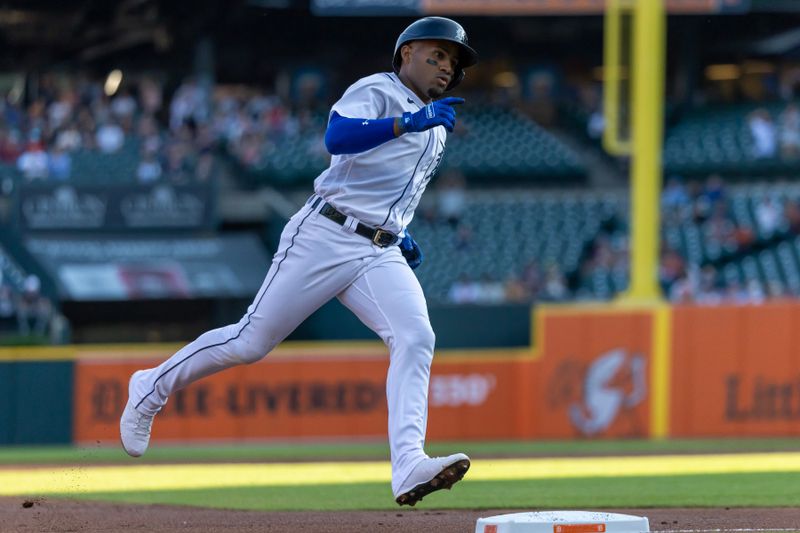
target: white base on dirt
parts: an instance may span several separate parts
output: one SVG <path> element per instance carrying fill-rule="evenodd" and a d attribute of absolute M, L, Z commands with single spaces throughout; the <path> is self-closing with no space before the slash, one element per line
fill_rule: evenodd
<path fill-rule="evenodd" d="M 629 515 L 599 512 L 577 511 L 549 511 L 545 512 L 530 512 L 507 514 L 478 519 L 476 526 L 475 533 L 645 533 L 650 532 L 648 518 Z"/>

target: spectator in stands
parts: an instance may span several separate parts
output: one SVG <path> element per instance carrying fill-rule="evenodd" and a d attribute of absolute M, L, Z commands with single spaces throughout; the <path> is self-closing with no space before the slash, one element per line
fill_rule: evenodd
<path fill-rule="evenodd" d="M 535 260 L 530 260 L 523 270 L 521 277 L 521 281 L 527 294 L 532 298 L 539 293 L 542 287 L 543 277 L 539 263 Z"/>
<path fill-rule="evenodd" d="M 487 304 L 493 305 L 503 303 L 505 300 L 505 287 L 503 283 L 495 278 L 489 273 L 484 273 L 477 285 L 477 298 L 476 303 Z"/>
<path fill-rule="evenodd" d="M 57 181 L 67 181 L 71 176 L 71 165 L 72 163 L 70 154 L 62 145 L 56 142 L 48 155 L 49 173 L 50 178 Z"/>
<path fill-rule="evenodd" d="M 136 171 L 137 180 L 142 184 L 149 184 L 158 181 L 161 177 L 163 173 L 161 165 L 158 159 L 156 151 L 145 147 L 143 150 L 141 158 Z"/>
<path fill-rule="evenodd" d="M 800 234 L 800 199 L 796 198 L 788 198 L 784 205 L 784 218 L 788 226 L 789 231 L 795 234 Z"/>
<path fill-rule="evenodd" d="M 734 237 L 736 244 L 736 249 L 740 252 L 747 252 L 755 242 L 756 238 L 755 233 L 751 227 L 743 225 L 738 225 L 734 232 Z"/>
<path fill-rule="evenodd" d="M 605 128 L 605 116 L 602 107 L 599 105 L 591 111 L 587 120 L 587 127 L 586 131 L 589 138 L 597 141 L 602 138 Z"/>
<path fill-rule="evenodd" d="M 323 72 L 317 69 L 306 69 L 296 74 L 293 85 L 294 89 L 291 96 L 294 108 L 301 113 L 310 111 L 309 115 L 316 113 L 321 113 L 324 117 L 327 113 L 327 109 L 323 106 L 326 99 L 325 85 L 325 78 Z"/>
<path fill-rule="evenodd" d="M 748 120 L 750 131 L 754 141 L 753 150 L 753 157 L 757 159 L 773 158 L 776 154 L 777 148 L 776 129 L 769 111 L 763 108 L 759 108 L 750 113 Z"/>
<path fill-rule="evenodd" d="M 120 121 L 131 120 L 136 112 L 137 110 L 137 103 L 127 88 L 123 88 L 111 101 L 110 108 L 112 114 L 116 120 Z"/>
<path fill-rule="evenodd" d="M 715 205 L 726 201 L 726 196 L 724 182 L 719 174 L 712 174 L 707 178 L 703 193 L 712 210 L 717 207 Z"/>
<path fill-rule="evenodd" d="M 439 180 L 437 190 L 437 208 L 439 217 L 448 223 L 453 229 L 457 228 L 466 207 L 466 184 L 464 176 L 458 169 L 453 168 L 445 171 Z"/>
<path fill-rule="evenodd" d="M 24 150 L 22 146 L 20 130 L 12 129 L 8 129 L 8 130 L 0 128 L 0 162 L 7 164 L 15 164 Z"/>
<path fill-rule="evenodd" d="M 162 136 L 155 118 L 151 115 L 142 115 L 139 119 L 136 128 L 136 136 L 140 139 L 143 152 L 148 151 L 158 153 L 161 149 L 163 145 Z"/>
<path fill-rule="evenodd" d="M 778 230 L 782 222 L 781 211 L 774 200 L 769 195 L 765 195 L 761 199 L 756 207 L 755 212 L 756 220 L 761 234 L 769 238 Z"/>
<path fill-rule="evenodd" d="M 66 123 L 72 115 L 77 98 L 74 92 L 70 90 L 62 90 L 59 95 L 58 99 L 51 102 L 47 109 L 47 115 L 49 126 L 54 129 L 58 129 Z"/>
<path fill-rule="evenodd" d="M 702 224 L 710 215 L 710 207 L 708 203 L 702 183 L 694 179 L 689 181 L 687 187 L 687 192 L 691 200 L 690 220 L 696 224 Z"/>
<path fill-rule="evenodd" d="M 732 304 L 741 305 L 749 303 L 750 297 L 746 288 L 741 285 L 737 280 L 729 283 L 725 289 L 724 294 L 725 301 Z"/>
<path fill-rule="evenodd" d="M 75 120 L 70 120 L 67 124 L 56 133 L 55 142 L 57 146 L 68 152 L 73 152 L 81 148 L 83 141 L 81 133 Z"/>
<path fill-rule="evenodd" d="M 177 141 L 171 141 L 166 148 L 166 156 L 164 168 L 165 177 L 173 184 L 184 184 L 191 180 L 194 173 L 189 150 L 185 144 Z"/>
<path fill-rule="evenodd" d="M 246 168 L 255 168 L 259 166 L 263 154 L 264 142 L 263 137 L 255 133 L 245 133 L 235 145 L 234 152 L 239 162 L 243 164 Z"/>
<path fill-rule="evenodd" d="M 44 336 L 47 332 L 50 318 L 52 310 L 50 301 L 40 293 L 41 283 L 39 279 L 36 275 L 30 274 L 25 279 L 22 293 L 19 297 L 16 307 L 19 331 L 20 335 L 29 335 L 32 333 L 38 336 Z"/>
<path fill-rule="evenodd" d="M 0 118 L 10 130 L 21 130 L 23 125 L 24 113 L 18 105 L 10 101 L 8 95 L 3 103 L 2 101 L 2 115 Z"/>
<path fill-rule="evenodd" d="M 789 103 L 780 115 L 780 144 L 781 156 L 785 159 L 797 159 L 800 155 L 800 112 L 794 103 Z"/>
<path fill-rule="evenodd" d="M 686 275 L 676 280 L 671 286 L 668 295 L 669 301 L 675 304 L 683 304 L 692 303 L 694 300 L 694 289 L 688 273 Z"/>
<path fill-rule="evenodd" d="M 556 88 L 556 82 L 555 75 L 550 70 L 538 69 L 527 75 L 524 92 L 525 100 L 522 107 L 534 121 L 545 127 L 553 127 L 557 119 L 557 107 L 554 99 Z"/>
<path fill-rule="evenodd" d="M 114 153 L 120 150 L 124 144 L 125 140 L 125 135 L 123 130 L 118 123 L 112 120 L 107 120 L 100 125 L 97 129 L 96 138 L 96 145 L 100 151 L 107 154 Z"/>
<path fill-rule="evenodd" d="M 727 204 L 723 203 L 718 203 L 712 214 L 703 227 L 707 240 L 717 243 L 724 249 L 731 253 L 736 251 L 738 247 L 736 239 L 736 227 L 728 212 Z"/>
<path fill-rule="evenodd" d="M 721 177 L 717 174 L 713 174 L 707 178 L 703 186 L 696 182 L 691 182 L 691 195 L 694 203 L 692 217 L 695 224 L 702 224 L 712 216 L 718 205 L 726 203 L 726 197 L 724 183 Z"/>
<path fill-rule="evenodd" d="M 662 193 L 661 203 L 667 220 L 675 222 L 683 219 L 691 204 L 688 193 L 680 178 L 676 176 L 672 176 L 667 179 L 666 185 Z"/>
<path fill-rule="evenodd" d="M 458 304 L 473 303 L 477 302 L 479 295 L 479 288 L 476 282 L 470 279 L 468 275 L 463 272 L 456 281 L 451 286 L 448 292 L 447 298 L 449 302 Z"/>
<path fill-rule="evenodd" d="M 209 181 L 214 174 L 216 166 L 215 158 L 210 148 L 203 148 L 198 155 L 194 171 L 194 178 L 197 183 L 204 183 Z"/>
<path fill-rule="evenodd" d="M 557 264 L 551 264 L 546 270 L 544 282 L 541 290 L 539 294 L 539 299 L 547 301 L 561 301 L 569 298 L 569 292 L 567 288 L 566 279 L 563 273 L 560 269 Z"/>
<path fill-rule="evenodd" d="M 88 150 L 97 149 L 96 132 L 96 122 L 89 107 L 83 105 L 78 112 L 77 121 L 77 128 L 81 136 L 81 141 L 80 146 Z"/>
<path fill-rule="evenodd" d="M 706 265 L 699 271 L 698 284 L 694 292 L 694 301 L 699 304 L 708 305 L 719 305 L 723 299 L 723 293 L 719 284 L 719 277 L 716 268 L 710 265 Z"/>
<path fill-rule="evenodd" d="M 788 296 L 786 288 L 780 280 L 776 279 L 768 279 L 767 282 L 767 297 L 770 299 L 779 299 Z"/>
<path fill-rule="evenodd" d="M 163 103 L 163 99 L 162 90 L 160 84 L 151 78 L 144 77 L 139 82 L 138 91 L 142 113 L 147 116 L 155 116 L 161 110 Z"/>
<path fill-rule="evenodd" d="M 5 283 L 2 275 L 2 271 L 0 271 L 0 321 L 12 319 L 15 315 L 14 298 L 10 286 Z"/>
<path fill-rule="evenodd" d="M 747 281 L 746 287 L 748 298 L 748 302 L 752 304 L 760 304 L 764 302 L 766 297 L 763 289 L 761 283 L 756 279 L 752 278 Z"/>
<path fill-rule="evenodd" d="M 531 296 L 521 278 L 513 273 L 510 273 L 505 281 L 504 288 L 504 301 L 512 303 L 526 303 L 531 300 Z"/>
<path fill-rule="evenodd" d="M 205 98 L 202 89 L 193 78 L 187 78 L 176 91 L 170 104 L 170 120 L 169 125 L 171 130 L 176 131 L 191 119 L 196 123 L 205 121 Z"/>
<path fill-rule="evenodd" d="M 27 110 L 26 125 L 30 133 L 31 138 L 41 142 L 41 133 L 45 128 L 47 121 L 46 102 L 43 98 L 38 98 L 29 104 Z M 38 132 L 37 136 L 32 132 Z"/>
<path fill-rule="evenodd" d="M 672 286 L 676 281 L 684 277 L 686 274 L 685 264 L 682 256 L 672 248 L 667 247 L 661 256 L 659 271 L 659 282 L 665 295 L 670 293 Z"/>
<path fill-rule="evenodd" d="M 456 232 L 455 249 L 459 251 L 464 251 L 468 250 L 472 247 L 473 235 L 472 229 L 466 224 L 461 224 L 458 228 Z"/>
<path fill-rule="evenodd" d="M 47 179 L 49 172 L 49 168 L 48 157 L 41 142 L 36 141 L 29 143 L 28 147 L 17 160 L 17 168 L 29 182 L 39 179 Z"/>

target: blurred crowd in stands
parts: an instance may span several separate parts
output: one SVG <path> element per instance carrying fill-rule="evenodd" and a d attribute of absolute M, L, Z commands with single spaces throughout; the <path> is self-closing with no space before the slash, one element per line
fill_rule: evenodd
<path fill-rule="evenodd" d="M 778 279 L 768 279 L 764 285 L 755 277 L 744 283 L 722 277 L 720 270 L 726 259 L 736 260 L 756 250 L 759 244 L 768 243 L 778 238 L 800 235 L 800 197 L 777 198 L 768 193 L 762 195 L 753 203 L 753 226 L 732 217 L 731 199 L 721 176 L 711 175 L 704 183 L 694 180 L 685 183 L 678 177 L 669 178 L 662 194 L 662 228 L 693 226 L 698 228 L 705 241 L 721 248 L 721 259 L 691 262 L 678 250 L 672 247 L 663 238 L 659 269 L 659 281 L 665 297 L 673 303 L 692 303 L 708 304 L 731 303 L 742 304 L 763 302 L 766 298 L 800 297 Z M 627 277 L 628 261 L 627 230 L 610 235 L 602 235 L 595 241 L 592 253 L 582 267 L 583 275 L 591 275 L 592 269 L 619 270 Z"/>
<path fill-rule="evenodd" d="M 202 118 L 205 100 L 198 85 L 190 79 L 180 86 L 166 108 L 161 84 L 149 77 L 127 82 L 111 96 L 102 82 L 79 76 L 68 77 L 46 75 L 41 77 L 34 100 L 25 105 L 9 97 L 0 103 L 0 163 L 16 167 L 26 182 L 50 180 L 57 182 L 86 178 L 77 175 L 73 168 L 76 154 L 116 155 L 126 150 L 137 150 L 138 160 L 134 176 L 123 176 L 122 180 L 133 178 L 144 184 L 164 180 L 177 184 L 208 180 L 212 174 L 214 137 Z M 165 125 L 164 115 L 170 117 Z"/>
<path fill-rule="evenodd" d="M 796 160 L 800 155 L 800 111 L 795 103 L 789 103 L 781 112 L 775 121 L 768 109 L 762 108 L 755 109 L 748 116 L 748 124 L 753 141 L 753 156 L 757 159 L 768 159 L 779 157 L 785 160 Z"/>
<path fill-rule="evenodd" d="M 528 304 L 536 302 L 556 302 L 573 299 L 564 274 L 557 264 L 552 263 L 543 267 L 540 262 L 534 259 L 529 262 L 521 274 L 510 274 L 505 280 L 496 279 L 487 274 L 475 279 L 463 274 L 450 288 L 447 295 L 447 300 L 452 303 L 463 304 L 485 304 L 489 305 L 509 303 L 518 304 Z"/>
<path fill-rule="evenodd" d="M 314 72 L 306 72 L 296 78 L 292 92 L 282 97 L 273 92 L 251 87 L 221 87 L 213 94 L 213 114 L 211 118 L 212 128 L 217 138 L 229 154 L 245 169 L 253 169 L 261 166 L 266 155 L 275 151 L 279 143 L 302 137 L 309 136 L 318 140 L 309 144 L 309 148 L 314 154 L 328 157 L 323 140 L 327 121 L 327 102 L 324 95 L 322 77 Z"/>
<path fill-rule="evenodd" d="M 16 168 L 26 182 L 77 180 L 74 161 L 78 154 L 112 155 L 135 149 L 137 158 L 133 179 L 141 183 L 165 182 L 178 184 L 208 181 L 218 169 L 218 153 L 227 153 L 244 169 L 260 167 L 263 157 L 282 141 L 311 133 L 320 139 L 311 146 L 324 153 L 323 133 L 328 106 L 325 78 L 312 70 L 283 81 L 291 88 L 268 90 L 251 86 L 210 86 L 188 77 L 169 94 L 160 81 L 148 76 L 125 80 L 111 91 L 102 81 L 80 76 L 43 75 L 36 89 L 36 97 L 24 105 L 10 96 L 0 103 L 0 165 Z M 446 295 L 452 303 L 523 303 L 597 298 L 587 282 L 601 273 L 614 280 L 628 280 L 628 229 L 622 225 L 614 231 L 600 233 L 588 246 L 577 272 L 564 272 L 559 264 L 530 257 L 524 269 L 501 279 L 482 273 L 457 278 Z M 661 198 L 664 225 L 695 224 L 727 253 L 746 252 L 764 233 L 800 231 L 800 204 L 792 199 L 782 205 L 766 196 L 754 210 L 758 228 L 745 227 L 733 219 L 723 179 L 713 175 L 703 182 L 669 176 Z M 691 264 L 681 251 L 663 245 L 658 279 L 671 302 L 753 302 L 788 295 L 788 290 L 776 282 L 764 287 L 754 281 L 741 286 L 722 280 L 716 264 Z M 541 68 L 495 88 L 484 96 L 488 104 L 513 107 L 544 127 L 559 128 L 559 81 L 549 70 Z M 755 159 L 800 160 L 800 109 L 790 102 L 775 116 L 765 107 L 758 107 L 746 116 Z M 472 229 L 459 221 L 467 201 L 466 181 L 456 173 L 441 175 L 435 182 L 436 212 L 424 214 L 454 228 L 460 249 L 468 250 Z M 42 330 L 34 310 L 46 307 L 32 304 L 5 285 L 0 285 L 0 317 L 20 317 L 20 330 Z M 597 140 L 604 127 L 597 82 L 588 82 L 572 91 L 585 110 L 585 135 Z M 625 288 L 612 284 L 612 295 Z"/>
<path fill-rule="evenodd" d="M 167 99 L 161 83 L 150 77 L 127 81 L 111 96 L 107 95 L 103 82 L 78 76 L 72 78 L 44 76 L 37 90 L 39 96 L 26 106 L 7 98 L 0 104 L 0 164 L 15 166 L 27 182 L 42 180 L 61 181 L 83 178 L 75 174 L 73 161 L 77 152 L 115 155 L 132 148 L 139 154 L 134 178 L 141 183 L 164 181 L 177 184 L 208 180 L 214 172 L 215 148 L 222 147 L 245 168 L 256 167 L 277 142 L 313 131 L 319 135 L 318 149 L 324 153 L 323 139 L 327 104 L 321 94 L 321 77 L 307 73 L 296 80 L 290 101 L 266 90 L 248 86 L 226 86 L 208 87 L 189 77 Z"/>
<path fill-rule="evenodd" d="M 718 304 L 723 303 L 745 304 L 762 302 L 766 299 L 800 296 L 780 279 L 770 278 L 763 281 L 755 278 L 742 282 L 722 277 L 722 268 L 764 248 L 800 235 L 800 196 L 780 196 L 767 191 L 748 199 L 752 210 L 751 219 L 743 220 L 734 217 L 728 188 L 720 175 L 711 175 L 705 180 L 685 180 L 676 176 L 669 177 L 661 197 L 662 234 L 669 230 L 679 232 L 687 228 L 697 231 L 707 246 L 720 249 L 716 257 L 690 260 L 685 249 L 680 249 L 663 236 L 659 264 L 658 279 L 665 298 L 674 303 Z M 588 243 L 577 271 L 568 273 L 556 262 L 531 257 L 521 272 L 514 272 L 504 280 L 485 273 L 461 274 L 450 286 L 446 299 L 451 303 L 486 304 L 552 302 L 610 298 L 626 289 L 629 276 L 629 230 L 625 213 L 618 213 L 603 222 L 603 229 Z M 457 250 L 470 250 L 471 229 L 460 221 L 468 203 L 465 183 L 456 174 L 446 173 L 435 192 L 436 206 L 422 214 L 427 220 L 449 225 L 456 229 Z M 608 288 L 597 287 L 596 279 L 607 280 Z M 563 234 L 563 240 L 575 237 Z"/>
<path fill-rule="evenodd" d="M 49 341 L 54 338 L 60 337 L 61 331 L 65 326 L 63 317 L 55 310 L 51 300 L 41 293 L 41 282 L 37 275 L 30 274 L 25 276 L 21 287 L 16 287 L 8 281 L 0 270 L 0 333 L 12 334 L 21 337 L 30 337 Z"/>

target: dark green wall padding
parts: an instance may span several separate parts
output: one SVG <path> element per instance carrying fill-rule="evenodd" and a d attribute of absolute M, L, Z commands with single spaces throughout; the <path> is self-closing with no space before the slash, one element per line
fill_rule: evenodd
<path fill-rule="evenodd" d="M 58 361 L 56 362 L 16 362 L 0 363 L 0 444 L 69 444 L 72 440 L 73 361 Z"/>
<path fill-rule="evenodd" d="M 527 305 L 471 306 L 458 305 L 446 306 L 429 306 L 429 313 L 433 329 L 436 335 L 436 348 L 443 349 L 501 348 L 529 346 L 531 342 L 531 307 Z M 357 317 L 335 299 L 322 307 L 299 326 L 287 340 L 371 340 L 377 338 L 376 334 L 363 325 Z"/>

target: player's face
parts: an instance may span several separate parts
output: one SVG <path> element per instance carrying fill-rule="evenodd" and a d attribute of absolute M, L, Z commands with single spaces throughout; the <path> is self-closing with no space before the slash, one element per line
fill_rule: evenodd
<path fill-rule="evenodd" d="M 458 60 L 458 46 L 454 43 L 448 41 L 435 40 L 413 41 L 403 49 L 403 65 L 400 72 L 405 73 L 414 91 L 424 100 L 434 99 L 442 95 L 453 78 Z"/>

